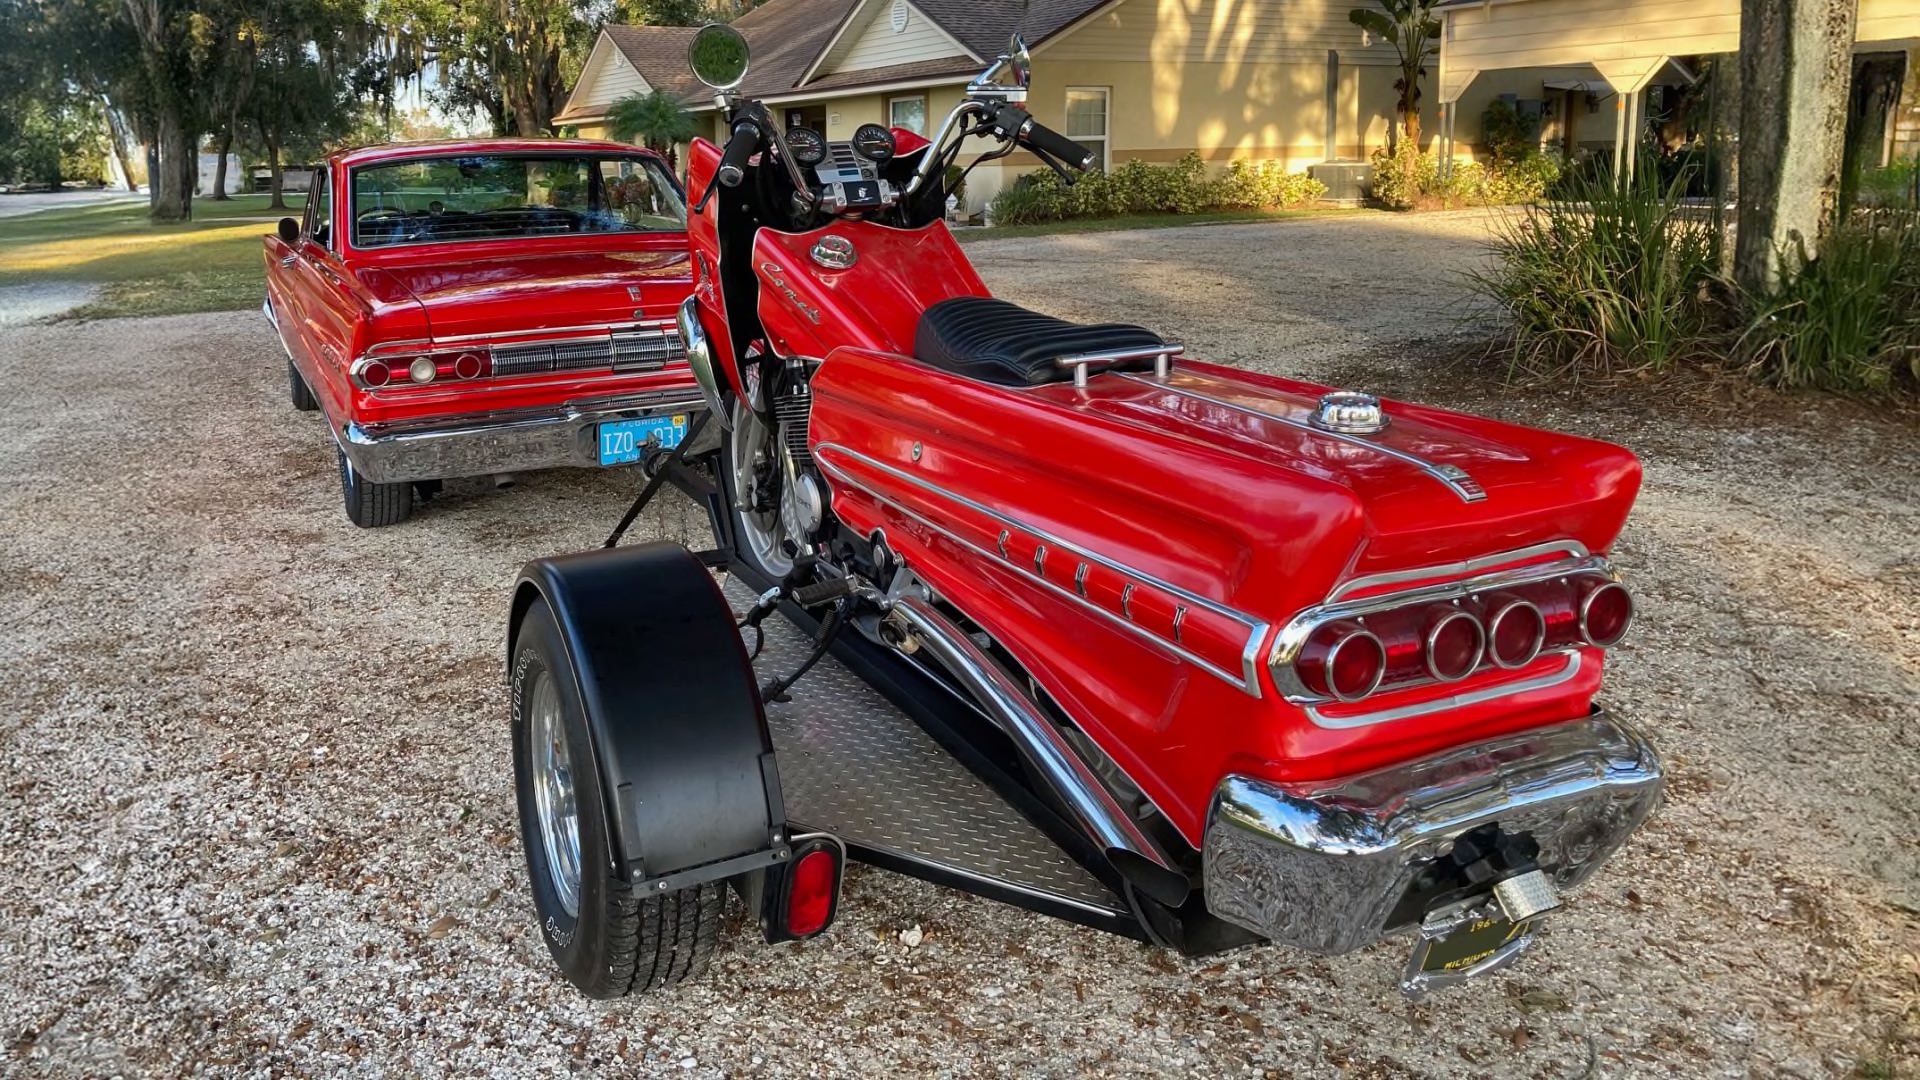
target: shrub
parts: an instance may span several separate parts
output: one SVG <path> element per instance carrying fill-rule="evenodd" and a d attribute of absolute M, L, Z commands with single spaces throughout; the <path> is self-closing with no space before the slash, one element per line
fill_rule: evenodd
<path fill-rule="evenodd" d="M 1858 197 L 1860 205 L 1870 208 L 1895 208 L 1920 209 L 1920 164 L 1920 159 L 1909 158 L 1897 161 L 1884 168 L 1864 170 L 1861 175 Z"/>
<path fill-rule="evenodd" d="M 1372 192 L 1374 200 L 1388 209 L 1410 210 L 1424 203 L 1490 205 L 1516 205 L 1538 202 L 1561 176 L 1562 169 L 1558 158 L 1533 148 L 1503 166 L 1490 167 L 1477 162 L 1455 162 L 1451 171 L 1442 177 L 1438 156 L 1419 153 L 1404 141 L 1394 155 L 1380 149 L 1373 154 Z"/>
<path fill-rule="evenodd" d="M 1782 254 L 1780 283 L 1770 295 L 1748 298 L 1750 320 L 1734 351 L 1761 378 L 1776 385 L 1854 391 L 1884 391 L 1901 371 L 1920 379 L 1920 221 L 1911 214 L 1862 214 L 1839 226 L 1826 238 L 1816 259 L 1797 246 Z"/>
<path fill-rule="evenodd" d="M 1522 116 L 1513 104 L 1501 98 L 1495 98 L 1481 115 L 1482 138 L 1489 148 L 1489 155 L 1496 170 L 1517 164 L 1532 154 L 1538 153 L 1539 133 L 1539 122 Z"/>
<path fill-rule="evenodd" d="M 1664 369 L 1681 360 L 1713 354 L 1720 317 L 1712 299 L 1722 238 L 1711 222 L 1683 213 L 1680 187 L 1650 180 L 1624 187 L 1578 180 L 1571 182 L 1573 198 L 1545 203 L 1500 224 L 1495 243 L 1496 264 L 1468 275 L 1471 286 L 1511 314 L 1513 363 L 1533 371 L 1565 374 Z"/>
<path fill-rule="evenodd" d="M 1288 173 L 1276 162 L 1232 162 L 1220 177 L 1209 178 L 1205 164 L 1197 153 L 1190 153 L 1171 165 L 1161 166 L 1129 160 L 1109 174 L 1087 174 L 1069 187 L 1050 171 L 1023 174 L 993 199 L 988 214 L 998 224 L 1017 224 L 1141 213 L 1191 214 L 1210 209 L 1259 209 L 1295 206 L 1326 194 L 1324 185 L 1303 174 Z"/>

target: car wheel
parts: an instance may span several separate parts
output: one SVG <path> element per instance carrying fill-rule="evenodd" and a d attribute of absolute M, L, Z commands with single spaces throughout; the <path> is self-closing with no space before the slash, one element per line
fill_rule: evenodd
<path fill-rule="evenodd" d="M 364 528 L 382 527 L 402 523 L 412 514 L 415 487 L 411 482 L 377 483 L 365 479 L 354 467 L 343 451 L 337 450 L 344 504 L 347 516 L 357 526 Z"/>
<path fill-rule="evenodd" d="M 721 470 L 732 518 L 735 556 L 763 576 L 777 583 L 793 571 L 795 547 L 783 522 L 777 487 L 784 455 L 776 433 L 767 428 L 741 398 L 731 398 L 730 427 L 722 437 Z"/>
<path fill-rule="evenodd" d="M 294 363 L 289 359 L 287 363 L 291 403 L 294 409 L 305 412 L 316 411 L 319 407 L 318 402 Z"/>
<path fill-rule="evenodd" d="M 544 601 L 536 601 L 523 619 L 512 659 L 512 740 L 519 821 L 538 925 L 551 956 L 570 983 L 592 998 L 609 999 L 670 985 L 704 973 L 718 947 L 724 907 L 724 883 L 714 882 L 665 894 L 640 897 L 615 865 L 603 789 L 584 722 L 585 711 L 552 615 Z"/>

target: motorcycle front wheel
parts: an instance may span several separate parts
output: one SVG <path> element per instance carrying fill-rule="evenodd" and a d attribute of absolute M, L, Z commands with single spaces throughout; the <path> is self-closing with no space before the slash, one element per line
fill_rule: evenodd
<path fill-rule="evenodd" d="M 784 525 L 781 513 L 779 479 L 783 471 L 778 433 L 769 429 L 743 400 L 736 397 L 730 401 L 730 429 L 722 436 L 721 471 L 734 532 L 734 555 L 759 574 L 774 581 L 782 580 L 793 570 L 795 546 Z"/>

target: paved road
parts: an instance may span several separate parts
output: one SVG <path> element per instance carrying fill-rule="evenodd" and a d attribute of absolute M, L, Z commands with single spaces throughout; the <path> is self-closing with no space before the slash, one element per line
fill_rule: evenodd
<path fill-rule="evenodd" d="M 83 190 L 64 190 L 55 192 L 19 194 L 13 193 L 0 194 L 0 219 L 10 218 L 58 207 L 144 202 L 149 198 L 146 194 L 119 191 Z"/>

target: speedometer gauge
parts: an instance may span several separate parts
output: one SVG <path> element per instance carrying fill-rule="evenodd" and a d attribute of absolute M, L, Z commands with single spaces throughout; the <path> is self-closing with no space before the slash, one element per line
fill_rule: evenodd
<path fill-rule="evenodd" d="M 877 123 L 862 124 L 856 131 L 851 141 L 852 147 L 859 155 L 875 162 L 884 162 L 892 158 L 895 152 L 895 141 L 889 129 Z"/>
<path fill-rule="evenodd" d="M 806 127 L 792 127 L 785 132 L 785 139 L 796 163 L 808 167 L 817 165 L 826 159 L 827 149 L 823 136 L 818 132 Z"/>

